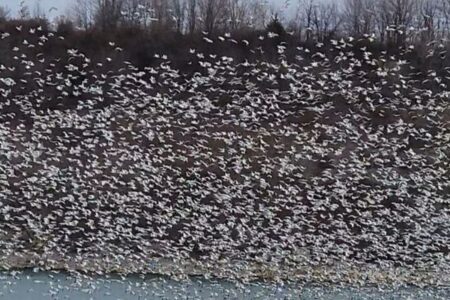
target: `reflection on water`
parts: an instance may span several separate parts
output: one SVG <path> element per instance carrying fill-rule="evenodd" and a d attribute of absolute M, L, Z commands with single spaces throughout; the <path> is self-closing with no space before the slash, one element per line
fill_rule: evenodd
<path fill-rule="evenodd" d="M 11 274 L 3 273 L 0 278 L 1 284 L 0 299 L 28 300 L 55 299 L 167 299 L 328 299 L 332 300 L 347 299 L 450 299 L 450 289 L 423 289 L 412 287 L 400 287 L 395 289 L 332 287 L 319 286 L 281 285 L 256 283 L 246 284 L 240 284 L 233 282 L 204 280 L 195 278 L 190 280 L 178 281 L 171 279 L 153 276 L 134 276 L 123 278 L 116 276 L 99 277 L 73 276 L 61 273 L 51 273 L 26 271 Z"/>

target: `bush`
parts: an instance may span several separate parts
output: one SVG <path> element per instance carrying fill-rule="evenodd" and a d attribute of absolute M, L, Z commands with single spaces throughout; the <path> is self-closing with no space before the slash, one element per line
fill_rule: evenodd
<path fill-rule="evenodd" d="M 280 37 L 285 37 L 286 33 L 285 29 L 283 25 L 280 21 L 277 15 L 275 15 L 270 23 L 267 25 L 266 30 L 268 33 L 271 32 L 276 34 Z"/>
<path fill-rule="evenodd" d="M 62 19 L 58 21 L 56 30 L 57 34 L 64 36 L 67 36 L 73 34 L 74 30 L 74 25 L 72 21 L 66 19 Z"/>

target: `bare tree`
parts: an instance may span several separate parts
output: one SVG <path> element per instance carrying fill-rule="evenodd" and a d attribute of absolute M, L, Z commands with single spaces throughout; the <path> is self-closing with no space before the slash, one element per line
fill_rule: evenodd
<path fill-rule="evenodd" d="M 344 25 L 347 33 L 356 36 L 360 36 L 360 35 L 373 33 L 375 30 L 375 9 L 376 1 L 370 0 L 346 0 L 344 3 L 344 9 L 343 13 L 344 19 Z"/>
<path fill-rule="evenodd" d="M 0 6 L 0 21 L 3 21 L 8 19 L 9 18 L 10 10 L 5 6 Z"/>
<path fill-rule="evenodd" d="M 248 7 L 248 2 L 244 0 L 227 0 L 227 7 L 226 26 L 228 30 L 234 31 L 239 29 L 249 24 L 247 19 Z"/>
<path fill-rule="evenodd" d="M 447 38 L 450 36 L 450 0 L 440 0 L 439 5 L 438 3 L 439 9 L 439 16 L 440 14 L 439 21 L 440 24 L 439 28 L 442 37 Z"/>
<path fill-rule="evenodd" d="M 25 1 L 21 1 L 20 4 L 18 14 L 19 14 L 19 18 L 23 20 L 25 19 L 29 19 L 30 17 L 30 13 L 28 5 L 26 5 Z"/>
<path fill-rule="evenodd" d="M 188 32 L 191 34 L 195 32 L 197 23 L 198 13 L 198 4 L 197 0 L 187 0 L 187 22 Z"/>
<path fill-rule="evenodd" d="M 183 0 L 172 0 L 172 9 L 173 13 L 172 15 L 173 19 L 175 22 L 175 27 L 178 33 L 179 32 L 183 32 L 184 30 L 185 22 L 186 20 L 187 2 Z"/>
<path fill-rule="evenodd" d="M 170 1 L 166 0 L 151 0 L 152 22 L 152 27 L 161 29 L 164 28 L 171 28 L 173 27 L 175 22 L 174 21 L 171 7 L 169 6 L 171 5 Z"/>
<path fill-rule="evenodd" d="M 203 30 L 204 30 L 210 33 L 214 32 L 219 26 L 223 24 L 225 15 L 226 5 L 227 0 L 199 0 L 199 17 L 203 26 Z"/>
<path fill-rule="evenodd" d="M 74 24 L 79 27 L 86 30 L 92 27 L 94 23 L 95 11 L 94 0 L 76 0 L 76 1 L 69 11 L 70 17 Z"/>
<path fill-rule="evenodd" d="M 103 30 L 115 28 L 121 24 L 154 28 L 163 27 L 174 29 L 179 32 L 193 33 L 200 29 L 211 31 L 220 28 L 231 30 L 237 30 L 245 26 L 263 28 L 267 22 L 268 16 L 266 5 L 266 0 L 76 0 L 70 11 L 71 20 L 79 27 L 87 29 L 94 25 Z"/>
<path fill-rule="evenodd" d="M 341 17 L 336 3 L 322 3 L 322 2 L 317 5 L 313 11 L 313 22 L 318 40 L 322 40 L 333 37 L 337 32 L 341 23 Z"/>
<path fill-rule="evenodd" d="M 95 22 L 98 27 L 103 31 L 112 30 L 116 29 L 119 25 L 122 18 L 122 9 L 124 4 L 124 0 L 96 0 L 95 5 Z"/>
<path fill-rule="evenodd" d="M 383 40 L 386 32 L 387 42 L 398 46 L 406 42 L 406 29 L 411 25 L 414 18 L 414 11 L 417 6 L 417 0 L 379 0 L 378 6 L 379 10 L 379 24 L 380 35 Z"/>
<path fill-rule="evenodd" d="M 419 29 L 420 36 L 421 42 L 426 42 L 432 40 L 436 37 L 436 31 L 439 19 L 439 12 L 438 1 L 434 0 L 421 0 L 418 4 L 418 13 L 416 19 L 417 23 L 418 23 L 416 27 Z"/>
<path fill-rule="evenodd" d="M 45 19 L 46 17 L 45 11 L 44 10 L 41 5 L 41 1 L 39 0 L 37 0 L 34 5 L 33 9 L 33 13 L 32 14 L 33 18 L 40 19 Z"/>
<path fill-rule="evenodd" d="M 270 16 L 268 8 L 268 4 L 266 0 L 249 0 L 247 5 L 248 15 L 249 15 L 248 20 L 248 25 L 253 28 L 264 28 L 267 24 L 269 22 Z"/>
<path fill-rule="evenodd" d="M 128 0 L 124 2 L 121 13 L 124 23 L 129 25 L 138 26 L 143 25 L 148 8 L 149 10 L 148 1 L 142 0 Z"/>
<path fill-rule="evenodd" d="M 153 22 L 160 21 L 156 17 L 157 13 L 156 9 L 158 8 L 156 3 L 152 0 L 124 0 L 121 13 L 122 17 L 124 23 L 133 26 L 139 26 L 145 28 L 149 27 Z"/>
<path fill-rule="evenodd" d="M 303 31 L 305 32 L 306 40 L 309 41 L 312 39 L 314 30 L 314 17 L 316 13 L 318 4 L 315 0 L 299 0 L 295 18 L 295 22 L 297 23 L 298 30 L 301 36 Z"/>

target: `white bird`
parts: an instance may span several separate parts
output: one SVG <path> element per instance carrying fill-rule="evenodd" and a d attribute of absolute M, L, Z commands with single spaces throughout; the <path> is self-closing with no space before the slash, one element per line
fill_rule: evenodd
<path fill-rule="evenodd" d="M 206 37 L 202 37 L 204 38 L 202 39 L 208 43 L 213 44 L 213 40 L 210 39 Z"/>
<path fill-rule="evenodd" d="M 423 272 L 445 265 L 448 252 L 447 208 L 449 135 L 447 109 L 450 68 L 439 57 L 445 49 L 439 49 L 441 41 L 431 45 L 430 58 L 444 64 L 438 71 L 432 63 L 426 71 L 416 69 L 411 50 L 373 51 L 366 35 L 352 45 L 353 38 L 344 38 L 297 47 L 294 42 L 252 42 L 226 34 L 218 39 L 231 43 L 186 50 L 150 52 L 148 64 L 135 65 L 133 54 L 109 41 L 101 54 L 74 47 L 72 41 L 80 32 L 62 42 L 52 29 L 32 34 L 26 29 L 16 30 L 14 22 L 9 32 L 1 33 L 2 59 L 0 66 L 0 251 L 12 253 L 34 253 L 29 266 L 48 266 L 50 258 L 59 266 L 124 273 L 155 272 L 155 256 L 160 263 L 169 262 L 169 273 L 184 274 L 187 269 L 248 281 L 258 278 L 270 280 L 312 280 L 366 284 L 385 281 L 404 284 L 445 282 L 446 276 L 429 279 Z M 154 281 L 144 280 L 138 283 L 149 292 Z M 212 36 L 201 36 L 206 43 L 213 43 Z M 278 294 L 262 298 L 281 298 Z"/>

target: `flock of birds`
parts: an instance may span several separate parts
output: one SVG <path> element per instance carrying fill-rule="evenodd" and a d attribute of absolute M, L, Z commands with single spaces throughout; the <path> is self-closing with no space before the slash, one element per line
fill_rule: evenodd
<path fill-rule="evenodd" d="M 412 46 L 395 55 L 383 52 L 376 56 L 364 48 L 355 50 L 352 38 L 333 41 L 329 49 L 319 43 L 312 49 L 298 46 L 294 62 L 286 58 L 287 44 L 277 45 L 278 58 L 274 61 L 242 61 L 194 49 L 189 50 L 190 63 L 200 71 L 189 73 L 174 68 L 166 54 L 155 54 L 157 65 L 140 69 L 120 57 L 124 52 L 113 41 L 109 45 L 115 54 L 100 61 L 91 59 L 77 49 L 70 49 L 61 57 L 45 56 L 46 44 L 65 38 L 39 28 L 18 27 L 10 32 L 0 32 L 0 49 L 12 49 L 14 55 L 0 58 L 0 246 L 2 253 L 56 253 L 72 256 L 88 253 L 99 257 L 108 253 L 118 257 L 144 253 L 146 257 L 184 258 L 200 261 L 238 261 L 276 264 L 295 268 L 301 261 L 313 265 L 334 265 L 344 262 L 425 270 L 450 265 L 450 115 L 449 98 L 450 68 L 421 72 L 408 59 Z M 232 39 L 230 35 L 217 39 L 205 36 L 205 43 L 227 43 Z M 435 50 L 446 60 L 444 51 L 436 45 Z M 252 48 L 251 42 L 233 41 Z M 253 47 L 252 52 L 263 52 L 262 48 Z M 268 34 L 260 40 L 272 38 L 276 34 Z"/>

